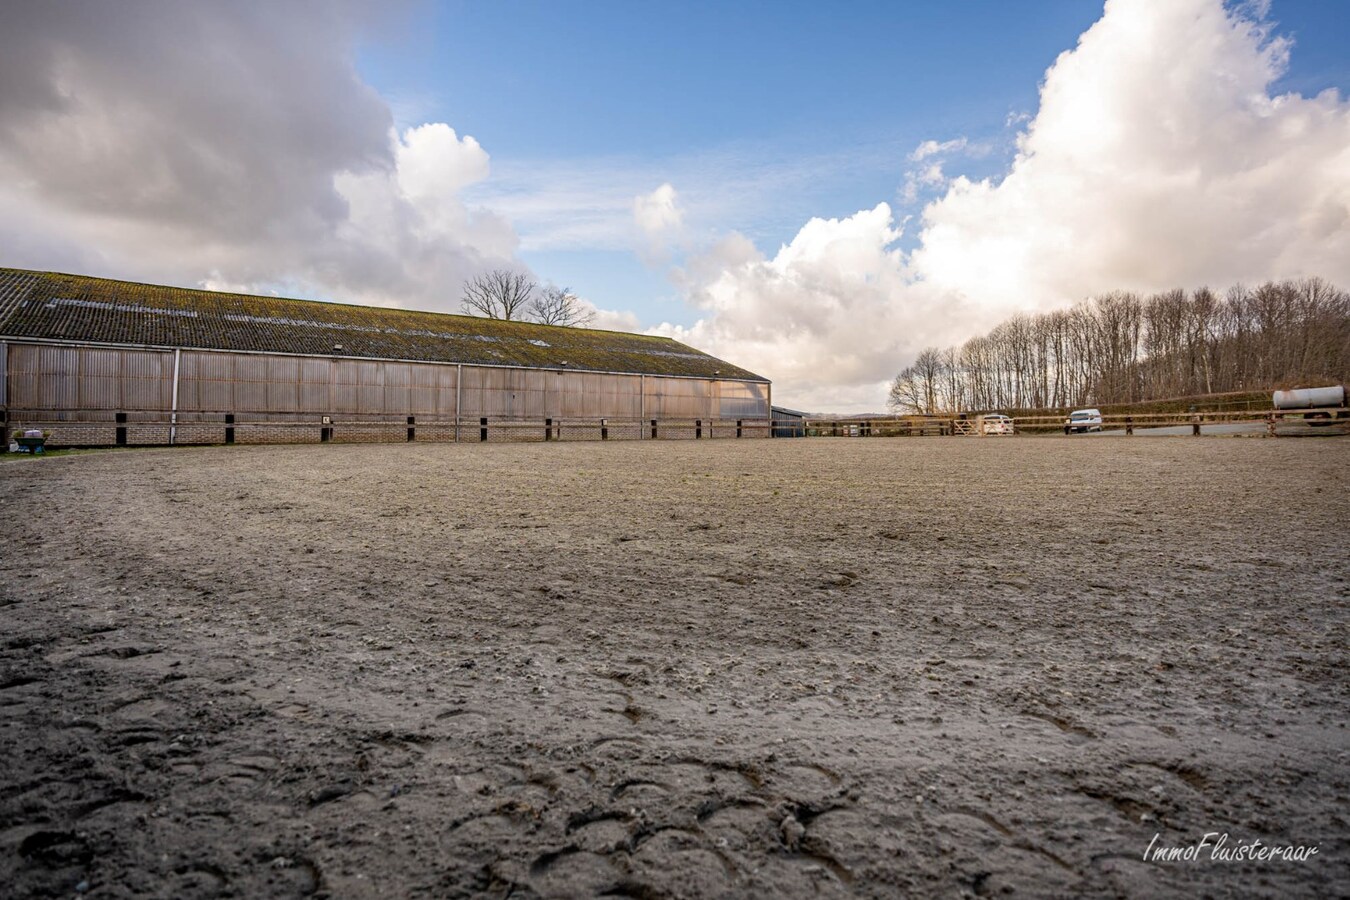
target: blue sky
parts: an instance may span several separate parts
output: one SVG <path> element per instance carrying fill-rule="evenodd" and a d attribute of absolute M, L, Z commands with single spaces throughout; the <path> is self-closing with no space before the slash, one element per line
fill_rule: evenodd
<path fill-rule="evenodd" d="M 406 19 L 360 50 L 359 71 L 390 103 L 400 128 L 440 120 L 478 141 L 492 157 L 493 179 L 466 193 L 469 200 L 491 205 L 518 192 L 535 193 L 537 173 L 578 184 L 582 203 L 596 180 L 655 187 L 670 180 L 684 197 L 726 190 L 728 177 L 744 189 L 686 210 L 697 232 L 741 232 L 767 253 L 788 242 L 811 216 L 843 217 L 886 200 L 901 217 L 919 212 L 927 193 L 908 203 L 901 195 L 908 156 L 921 141 L 965 137 L 977 150 L 961 157 L 952 172 L 997 179 L 1013 155 L 1018 116 L 1034 115 L 1044 72 L 1103 12 L 1095 0 L 1039 0 L 1032 2 L 679 3 L 491 3 L 455 1 L 416 7 Z M 571 286 L 603 308 L 634 311 L 644 328 L 666 321 L 688 326 L 698 317 L 666 275 L 680 253 L 653 263 L 625 246 L 555 240 L 524 208 L 514 223 L 524 243 L 520 256 L 543 278 Z M 1328 87 L 1350 90 L 1349 4 L 1279 0 L 1268 17 L 1278 32 L 1297 41 L 1290 68 L 1275 88 L 1314 94 Z M 909 228 L 897 245 L 909 249 L 915 232 Z"/>

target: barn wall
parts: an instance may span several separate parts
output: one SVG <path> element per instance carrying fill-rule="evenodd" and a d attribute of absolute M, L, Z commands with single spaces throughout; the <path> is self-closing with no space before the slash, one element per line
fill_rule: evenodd
<path fill-rule="evenodd" d="M 718 393 L 718 406 L 717 417 L 724 419 L 738 419 L 767 418 L 769 414 L 768 386 L 761 383 L 753 383 L 729 381 L 714 382 Z"/>
<path fill-rule="evenodd" d="M 174 351 L 13 343 L 0 346 L 0 401 L 7 398 L 10 421 L 53 430 L 52 444 L 219 443 L 297 442 L 404 441 L 411 426 L 417 440 L 481 440 L 481 419 L 489 419 L 487 441 L 651 438 L 650 420 L 659 420 L 658 438 L 767 437 L 768 386 L 725 380 L 189 350 L 180 351 L 176 414 L 173 405 Z"/>
<path fill-rule="evenodd" d="M 7 355 L 9 406 L 16 409 L 86 410 L 167 411 L 172 407 L 173 352 L 16 344 L 10 344 Z"/>
<path fill-rule="evenodd" d="M 712 383 L 701 379 L 665 378 L 647 378 L 646 383 L 646 410 L 648 418 L 667 419 L 690 419 L 711 418 L 713 414 Z"/>
<path fill-rule="evenodd" d="M 456 366 L 381 361 L 274 356 L 193 351 L 182 352 L 179 411 L 207 413 L 211 412 L 364 416 L 395 415 L 454 417 L 457 370 Z"/>

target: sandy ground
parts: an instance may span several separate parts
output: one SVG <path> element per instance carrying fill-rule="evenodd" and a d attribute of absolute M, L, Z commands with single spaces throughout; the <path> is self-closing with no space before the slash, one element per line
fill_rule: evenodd
<path fill-rule="evenodd" d="M 123 452 L 0 461 L 0 892 L 8 896 L 576 896 L 1343 895 L 1350 887 L 1347 601 L 1350 439 L 1139 438 L 1129 441 L 925 438 L 534 445 L 254 447 Z M 1229 832 L 1231 842 L 1318 846 L 1307 862 L 1144 862 L 1149 843 L 1188 847 L 1206 832 Z"/>

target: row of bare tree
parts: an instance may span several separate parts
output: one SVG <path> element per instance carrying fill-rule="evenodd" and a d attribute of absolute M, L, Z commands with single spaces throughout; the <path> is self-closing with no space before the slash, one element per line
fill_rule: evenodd
<path fill-rule="evenodd" d="M 594 320 L 595 312 L 567 288 L 540 285 L 523 273 L 499 269 L 475 277 L 464 285 L 461 307 L 465 313 L 497 319 L 532 321 L 540 324 L 576 327 L 584 327 Z"/>
<path fill-rule="evenodd" d="M 1058 408 L 1132 402 L 1228 391 L 1262 390 L 1299 384 L 1346 382 L 1350 377 L 1350 294 L 1318 278 L 1267 283 L 1254 289 L 1235 285 L 1222 298 L 1205 287 L 1190 293 L 1174 290 L 1145 297 L 1125 292 L 1110 293 L 1068 309 L 1011 318 L 988 333 L 958 347 L 926 349 L 893 381 L 887 405 L 899 412 L 930 413 L 973 410 Z"/>

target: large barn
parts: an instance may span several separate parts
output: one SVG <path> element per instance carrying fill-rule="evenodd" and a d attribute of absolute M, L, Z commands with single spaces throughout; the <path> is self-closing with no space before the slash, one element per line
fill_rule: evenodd
<path fill-rule="evenodd" d="M 0 417 L 8 432 L 36 428 L 48 431 L 51 446 L 358 441 L 499 441 L 581 439 L 749 438 L 770 436 L 770 382 L 755 374 L 667 338 L 454 315 L 166 287 L 55 273 L 0 268 Z"/>

